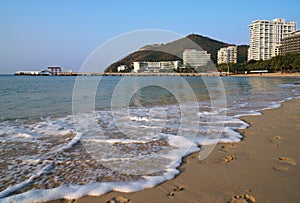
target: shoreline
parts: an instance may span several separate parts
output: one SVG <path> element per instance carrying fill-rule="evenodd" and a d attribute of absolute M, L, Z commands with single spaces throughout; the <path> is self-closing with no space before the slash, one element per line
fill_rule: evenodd
<path fill-rule="evenodd" d="M 117 192 L 114 191 L 101 196 L 86 196 L 74 201 L 79 203 L 92 202 L 165 202 L 233 202 L 239 200 L 246 200 L 249 202 L 290 202 L 300 198 L 300 191 L 295 188 L 300 188 L 300 168 L 298 164 L 300 160 L 299 156 L 300 150 L 298 146 L 300 142 L 300 136 L 296 136 L 300 133 L 300 126 L 299 122 L 300 118 L 300 99 L 293 99 L 293 100 L 282 103 L 280 108 L 264 110 L 261 116 L 245 116 L 240 118 L 250 124 L 249 128 L 238 131 L 244 135 L 242 141 L 235 143 L 219 143 L 210 155 L 204 161 L 199 161 L 199 152 L 191 154 L 184 158 L 181 165 L 178 169 L 181 172 L 175 178 L 162 183 L 152 188 L 148 188 L 138 192 L 127 193 Z M 64 200 L 49 201 L 55 203 L 64 201 Z"/>
<path fill-rule="evenodd" d="M 192 77 L 211 76 L 228 77 L 227 73 L 212 72 L 204 73 L 178 73 L 174 72 L 168 73 L 108 73 L 78 72 L 63 72 L 57 75 L 48 76 L 42 75 L 17 75 L 11 74 L 11 76 L 25 77 L 27 76 L 34 77 L 38 76 L 39 78 L 40 76 L 47 77 L 66 77 L 87 76 L 105 76 L 103 77 L 110 76 L 143 76 L 141 77 L 150 76 L 158 76 L 167 77 L 165 76 L 176 77 L 180 76 L 183 77 Z M 292 73 L 286 73 L 276 72 L 274 73 L 262 73 L 236 74 L 230 73 L 229 77 L 230 76 L 237 77 L 300 77 L 300 72 Z M 3 75 L 6 76 L 8 75 Z"/>
<path fill-rule="evenodd" d="M 252 74 L 254 73 L 248 74 L 233 74 L 229 76 L 238 77 L 236 76 L 240 77 L 244 77 L 242 76 L 247 77 L 300 77 L 300 73 L 299 72 L 295 73 L 286 73 L 277 72 L 273 73 L 261 73 L 263 74 L 256 73 Z"/>

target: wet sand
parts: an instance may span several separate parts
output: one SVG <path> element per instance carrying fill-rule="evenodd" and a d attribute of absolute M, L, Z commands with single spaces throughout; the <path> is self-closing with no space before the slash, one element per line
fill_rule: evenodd
<path fill-rule="evenodd" d="M 241 130 L 244 136 L 243 141 L 233 144 L 218 144 L 210 156 L 201 162 L 198 157 L 199 153 L 192 154 L 185 158 L 183 164 L 180 168 L 181 172 L 177 177 L 154 188 L 146 189 L 140 192 L 128 193 L 112 192 L 99 197 L 87 196 L 74 201 L 83 203 L 98 202 L 116 202 L 150 203 L 154 202 L 158 203 L 201 202 L 220 203 L 225 202 L 235 203 L 268 202 L 273 203 L 280 202 L 298 202 L 300 197 L 300 98 L 284 103 L 282 108 L 268 110 L 264 111 L 262 116 L 251 116 L 243 117 L 251 126 L 245 130 Z M 57 200 L 56 202 L 69 202 L 66 200 Z"/>

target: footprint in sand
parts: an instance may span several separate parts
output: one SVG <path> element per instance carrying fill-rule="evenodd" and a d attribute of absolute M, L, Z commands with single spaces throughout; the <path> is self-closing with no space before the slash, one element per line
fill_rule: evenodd
<path fill-rule="evenodd" d="M 286 157 L 281 157 L 277 159 L 279 160 L 277 161 L 279 161 L 283 164 L 275 166 L 274 165 L 273 169 L 279 171 L 288 171 L 291 165 L 292 166 L 296 165 L 296 163 L 292 158 Z"/>
<path fill-rule="evenodd" d="M 269 131 L 269 129 L 267 128 L 260 128 L 261 131 Z"/>
<path fill-rule="evenodd" d="M 230 203 L 255 203 L 256 200 L 252 195 L 248 194 L 243 194 L 241 195 L 236 195 L 231 198 L 229 202 Z"/>
<path fill-rule="evenodd" d="M 184 187 L 176 186 L 173 190 L 173 191 L 167 193 L 168 198 L 169 197 L 173 197 L 178 193 L 186 189 Z"/>
<path fill-rule="evenodd" d="M 110 200 L 105 203 L 127 203 L 131 200 L 124 197 L 120 196 L 116 197 L 114 197 Z"/>
<path fill-rule="evenodd" d="M 271 136 L 269 139 L 273 141 L 278 141 L 283 140 L 283 137 L 276 135 L 275 136 Z"/>
<path fill-rule="evenodd" d="M 269 142 L 273 144 L 274 144 L 275 147 L 279 147 L 279 143 L 280 143 L 285 139 L 283 137 L 276 135 L 277 136 L 273 136 L 269 137 Z"/>
<path fill-rule="evenodd" d="M 229 150 L 236 147 L 236 144 L 232 143 L 230 144 L 226 144 L 221 146 L 220 151 L 226 152 L 231 151 Z"/>
<path fill-rule="evenodd" d="M 300 128 L 300 124 L 295 124 L 294 127 L 296 128 Z"/>
<path fill-rule="evenodd" d="M 289 116 L 289 119 L 298 119 L 298 117 L 296 116 Z"/>
<path fill-rule="evenodd" d="M 279 116 L 274 116 L 270 119 L 273 120 L 275 120 L 281 117 Z"/>
<path fill-rule="evenodd" d="M 223 158 L 223 163 L 227 163 L 232 161 L 236 159 L 237 158 L 231 155 L 229 155 L 224 157 Z"/>
<path fill-rule="evenodd" d="M 289 166 L 285 165 L 277 165 L 279 166 L 274 166 L 273 169 L 279 171 L 288 171 L 289 170 Z"/>
<path fill-rule="evenodd" d="M 279 161 L 284 163 L 292 165 L 296 165 L 296 163 L 292 158 L 286 157 L 281 157 L 277 159 L 279 160 Z"/>

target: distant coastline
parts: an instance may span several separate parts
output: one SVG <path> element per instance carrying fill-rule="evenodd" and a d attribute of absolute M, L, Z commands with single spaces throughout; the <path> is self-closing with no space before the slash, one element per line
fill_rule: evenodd
<path fill-rule="evenodd" d="M 231 73 L 228 75 L 228 73 L 222 72 L 223 73 L 218 72 L 198 73 L 150 73 L 101 73 L 81 72 L 74 72 L 70 73 L 66 73 L 66 74 L 62 73 L 55 76 L 145 76 L 187 76 L 191 77 L 208 76 L 222 76 L 220 77 L 226 76 L 231 76 L 238 77 L 236 76 L 245 77 L 256 77 L 260 76 L 267 77 L 300 77 L 300 72 L 290 73 L 283 73 L 279 72 L 271 73 L 264 73 L 258 74 L 260 73 L 242 74 L 235 74 Z M 26 77 L 29 77 L 42 76 L 43 75 L 14 75 L 20 77 L 28 76 Z M 15 76 L 13 75 L 15 74 L 0 74 L 0 76 Z M 47 77 L 46 75 L 42 77 Z M 52 76 L 48 76 L 49 77 L 54 77 Z"/>
<path fill-rule="evenodd" d="M 201 73 L 178 73 L 174 72 L 166 73 L 120 73 L 105 73 L 87 72 L 68 72 L 66 73 L 62 72 L 53 76 L 223 76 L 226 74 L 224 73 L 215 72 Z M 15 75 L 18 76 L 22 77 L 27 76 L 31 77 L 38 76 L 45 76 L 43 75 Z M 50 75 L 50 77 L 54 77 L 52 76 Z"/>

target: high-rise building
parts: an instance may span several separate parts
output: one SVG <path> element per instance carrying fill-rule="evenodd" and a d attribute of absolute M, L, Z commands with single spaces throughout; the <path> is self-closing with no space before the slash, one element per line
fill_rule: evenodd
<path fill-rule="evenodd" d="M 218 50 L 217 57 L 217 63 L 220 64 L 227 63 L 225 64 L 232 63 L 237 63 L 237 46 L 227 46 L 229 47 L 220 48 L 222 49 Z"/>
<path fill-rule="evenodd" d="M 271 21 L 269 20 L 259 20 L 253 21 L 251 25 L 249 25 L 250 33 L 250 46 L 248 50 L 248 60 L 266 60 L 279 54 L 279 49 L 281 42 L 282 38 L 287 36 L 290 33 L 296 30 L 296 21 L 287 22 L 281 18 L 276 18 Z"/>
<path fill-rule="evenodd" d="M 188 66 L 195 67 L 201 67 L 206 65 L 210 59 L 211 55 L 206 52 L 208 51 L 200 51 L 193 49 L 186 49 L 183 53 L 183 62 L 185 66 L 190 65 Z"/>
<path fill-rule="evenodd" d="M 283 38 L 282 41 L 282 46 L 281 44 L 280 50 L 281 54 L 296 53 L 300 53 L 300 30 L 298 30 L 289 34 L 288 35 L 288 36 Z"/>

